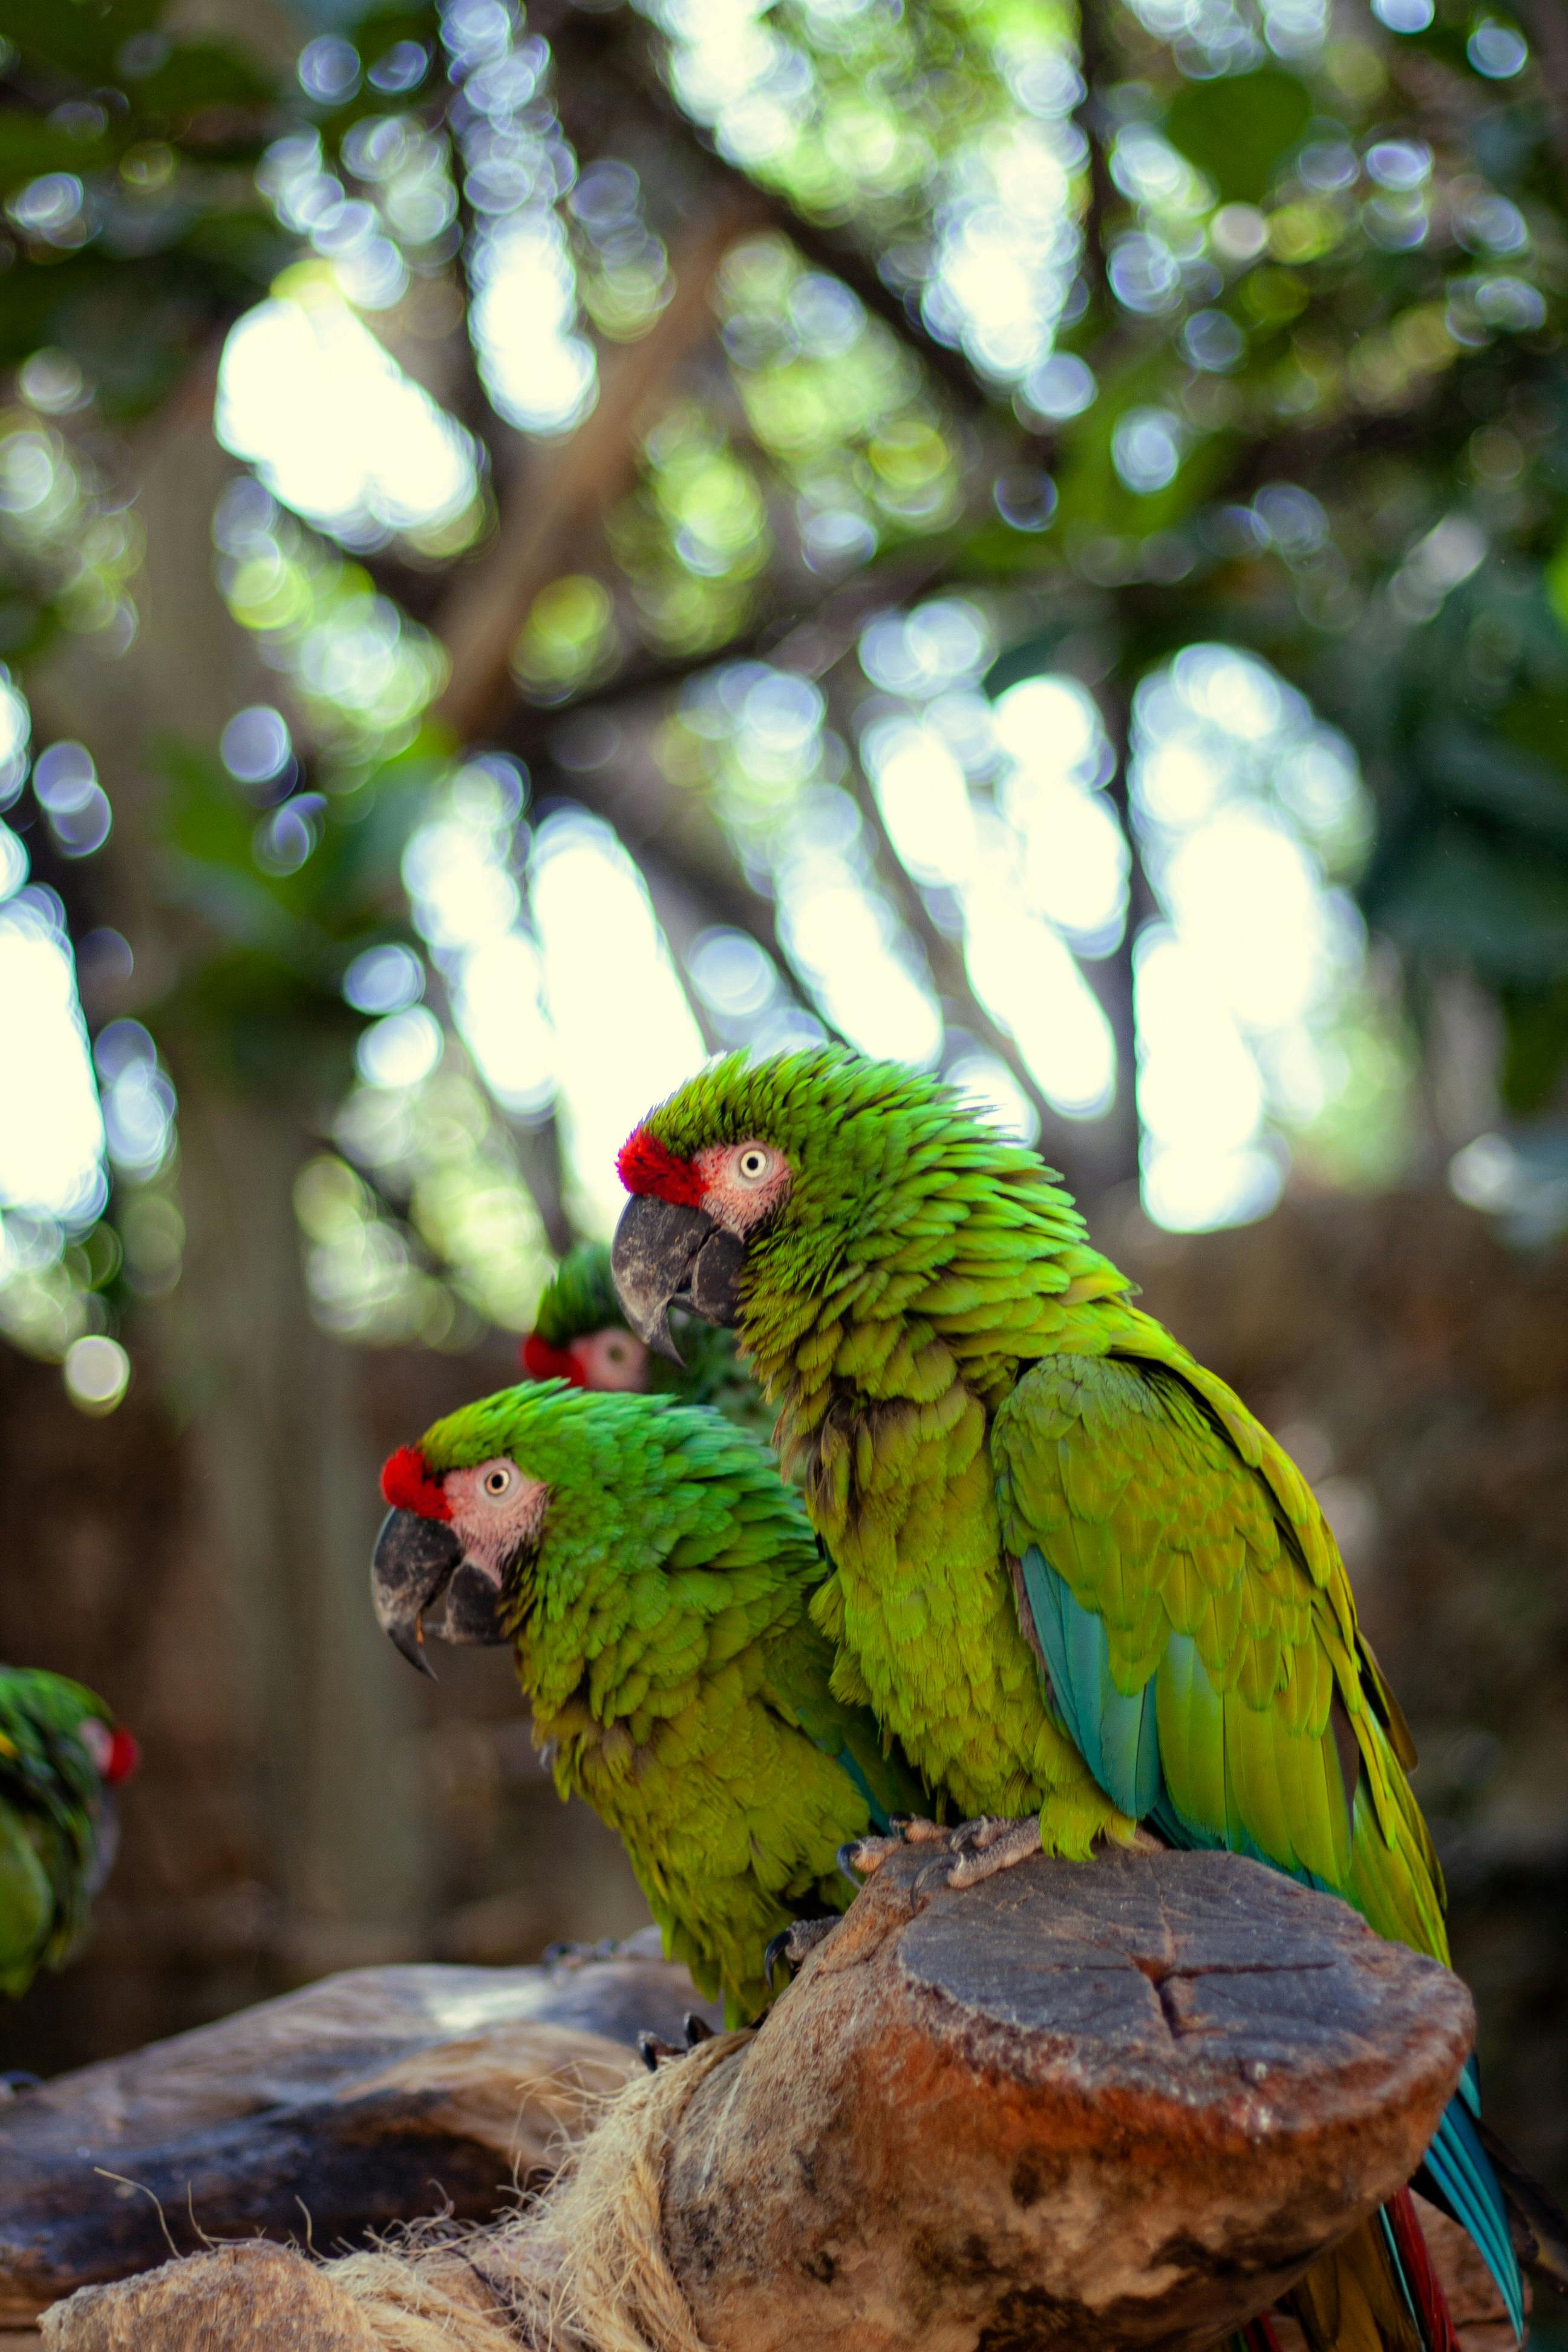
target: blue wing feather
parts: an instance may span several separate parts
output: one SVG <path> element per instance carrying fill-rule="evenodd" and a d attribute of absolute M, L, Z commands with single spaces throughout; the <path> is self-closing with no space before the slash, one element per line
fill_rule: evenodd
<path fill-rule="evenodd" d="M 1082 1607 L 1037 1547 L 1031 1546 L 1022 1563 L 1026 1590 L 1055 1695 L 1071 1737 L 1100 1785 L 1121 1810 L 1137 1819 L 1154 1812 L 1163 1793 L 1153 1678 L 1131 1696 L 1118 1689 L 1110 1672 L 1109 1645 L 1102 1619 Z"/>

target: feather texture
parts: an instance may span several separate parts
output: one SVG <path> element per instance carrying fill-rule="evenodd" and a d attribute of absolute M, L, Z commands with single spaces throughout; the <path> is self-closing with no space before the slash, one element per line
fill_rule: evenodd
<path fill-rule="evenodd" d="M 763 1962 L 767 1942 L 795 1918 L 843 1908 L 850 1891 L 836 1867 L 838 1846 L 924 1804 L 924 1790 L 862 1705 L 834 1693 L 832 1647 L 807 1613 L 826 1570 L 800 1501 L 781 1485 L 772 1454 L 716 1414 L 659 1398 L 526 1384 L 468 1407 L 435 1425 L 418 1448 L 434 1476 L 505 1455 L 548 1490 L 538 1548 L 512 1564 L 503 1602 L 521 1684 L 533 1706 L 533 1738 L 547 1753 L 561 1796 L 580 1795 L 619 1833 L 669 1953 L 686 1962 L 705 1991 L 723 1994 L 731 2022 L 749 2021 L 766 2003 Z"/>
<path fill-rule="evenodd" d="M 1241 1401 L 1136 1305 L 1132 1286 L 1091 1245 L 1073 1203 L 1035 1154 L 1005 1141 L 931 1078 L 826 1048 L 751 1066 L 736 1057 L 700 1074 L 647 1118 L 642 1132 L 685 1162 L 706 1147 L 757 1137 L 789 1162 L 788 1200 L 747 1247 L 740 1324 L 835 1571 L 813 1609 L 841 1646 L 840 1682 L 864 1691 L 920 1769 L 969 1812 L 1038 1811 L 1046 1850 L 1076 1856 L 1149 1819 L 1177 1844 L 1228 1846 L 1347 1897 L 1380 1932 L 1446 1958 L 1442 1874 L 1406 1779 L 1414 1746 L 1363 1635 L 1335 1539 L 1301 1474 Z M 1299 2312 L 1314 2349 L 1413 2346 L 1416 2330 L 1387 2233 L 1369 2226 L 1302 2283 Z M 1521 2286 L 1485 2158 L 1458 2102 L 1428 2160 L 1435 2189 L 1476 2238 L 1519 2326 Z"/>
<path fill-rule="evenodd" d="M 40 1968 L 57 1969 L 73 1955 L 87 1928 L 90 1901 L 111 1856 L 113 1815 L 103 1769 L 118 1751 L 114 1717 L 97 1695 L 68 1678 L 38 1670 L 0 1668 L 0 1992 L 19 1997 Z"/>

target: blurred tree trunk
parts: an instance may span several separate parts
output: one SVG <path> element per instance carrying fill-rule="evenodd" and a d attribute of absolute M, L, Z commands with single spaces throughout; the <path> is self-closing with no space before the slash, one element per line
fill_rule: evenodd
<path fill-rule="evenodd" d="M 359 1362 L 312 1322 L 292 1205 L 293 1184 L 327 1106 L 311 1099 L 309 1079 L 276 1092 L 247 1087 L 226 1061 L 220 1035 L 193 1022 L 159 1024 L 179 1097 L 180 1192 L 187 1234 L 183 1279 L 168 1302 L 142 1309 L 136 1331 L 189 1434 L 205 1603 L 224 1621 L 221 1646 L 253 1759 L 249 1800 L 267 1882 L 281 1908 L 273 1959 L 292 1977 L 342 1960 L 392 1957 L 416 1944 L 422 1905 L 423 1834 L 409 1750 L 418 1694 L 375 1627 L 363 1586 L 377 1516 L 376 1454 L 363 1412 Z M 138 964 L 127 1011 L 160 997 L 200 948 L 160 899 L 160 742 L 181 738 L 211 752 L 227 719 L 247 703 L 273 698 L 277 686 L 225 607 L 215 583 L 211 528 L 214 505 L 233 469 L 211 432 L 213 372 L 202 369 L 134 451 L 146 562 L 135 586 L 141 629 L 120 661 L 71 643 L 29 681 L 39 738 L 78 736 L 90 747 L 114 809 L 116 830 L 100 859 L 103 913 L 131 939 Z M 160 1629 L 176 1676 L 185 1625 Z"/>

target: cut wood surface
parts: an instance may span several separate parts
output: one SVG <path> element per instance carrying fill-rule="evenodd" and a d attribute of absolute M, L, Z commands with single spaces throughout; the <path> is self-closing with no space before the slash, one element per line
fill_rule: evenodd
<path fill-rule="evenodd" d="M 147 2269 L 209 2238 L 260 2233 L 331 2249 L 392 2223 L 450 2207 L 466 2219 L 488 2219 L 507 2202 L 515 2179 L 538 2182 L 593 2099 L 616 2088 L 637 2064 L 634 2042 L 643 2029 L 679 2040 L 684 2011 L 705 2008 L 684 1969 L 636 1951 L 588 1964 L 510 1969 L 403 1965 L 352 1971 L 119 2060 L 62 2076 L 0 2105 L 0 2326 L 20 2325 L 74 2286 Z"/>
<path fill-rule="evenodd" d="M 1346 1906 L 1229 1854 L 1107 1854 L 1088 1866 L 1041 1860 L 955 1895 L 917 1848 L 888 1864 L 795 1989 L 801 2029 L 763 2032 L 732 2079 L 712 2078 L 695 2094 L 668 2177 L 667 2242 L 705 2340 L 762 2352 L 908 2343 L 1009 2345 L 1048 2336 L 1080 2346 L 1205 2345 L 1284 2291 L 1317 2253 L 1410 2177 L 1455 2086 L 1474 2031 L 1469 1995 L 1441 1966 L 1374 1937 Z"/>
<path fill-rule="evenodd" d="M 1468 1994 L 1440 1965 L 1375 1937 L 1346 1906 L 1232 1855 L 1113 1853 L 1081 1865 L 1039 1859 L 960 1893 L 928 1846 L 894 1854 L 755 2034 L 725 2038 L 630 2083 L 558 2183 L 524 2214 L 460 2242 L 313 2268 L 295 2253 L 248 2263 L 228 2249 L 61 2304 L 43 2322 L 47 2352 L 100 2352 L 142 2342 L 247 2352 L 282 2343 L 308 2303 L 330 2343 L 375 2352 L 423 2343 L 409 2315 L 436 2311 L 449 2352 L 552 2341 L 586 2352 L 1008 2352 L 1068 2341 L 1079 2352 L 1198 2352 L 1286 2290 L 1310 2261 L 1411 2176 L 1458 2079 L 1474 2029 Z"/>

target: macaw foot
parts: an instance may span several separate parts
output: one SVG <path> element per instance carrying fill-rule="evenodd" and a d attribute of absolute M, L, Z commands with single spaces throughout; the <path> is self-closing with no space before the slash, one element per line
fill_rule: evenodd
<path fill-rule="evenodd" d="M 946 1878 L 950 1887 L 961 1889 L 973 1886 L 1046 1849 L 1039 1814 L 1021 1818 L 984 1817 L 959 1824 L 951 1833 L 951 1849 L 955 1858 Z M 1113 1836 L 1109 1830 L 1096 1833 L 1095 1847 L 1117 1845 L 1127 1851 L 1148 1853 L 1165 1852 L 1162 1840 L 1141 1828 L 1133 1828 L 1125 1839 Z"/>
<path fill-rule="evenodd" d="M 637 2047 L 645 2065 L 651 2072 L 656 2071 L 660 2064 L 684 2056 L 713 2035 L 714 2028 L 697 2011 L 687 2011 L 682 2020 L 684 2041 L 679 2044 L 669 2042 L 652 2032 L 639 2032 Z"/>
<path fill-rule="evenodd" d="M 820 1918 L 797 1920 L 769 1941 L 764 1953 L 763 1967 L 764 1979 L 771 1993 L 773 1989 L 774 1974 L 781 1961 L 787 1964 L 792 1972 L 799 1968 L 809 1955 L 839 1924 L 839 1917 L 836 1915 Z"/>
<path fill-rule="evenodd" d="M 953 1858 L 946 1875 L 948 1885 L 956 1888 L 970 1886 L 1041 1850 L 1038 1816 L 1018 1819 L 986 1816 L 947 1827 L 919 1817 L 895 1820 L 889 1836 L 866 1838 L 840 1848 L 837 1864 L 846 1875 L 871 1876 L 889 1857 L 910 1846 L 931 1846 Z"/>
<path fill-rule="evenodd" d="M 919 1817 L 892 1817 L 889 1834 L 848 1841 L 837 1850 L 837 1861 L 839 1870 L 852 1883 L 873 1874 L 891 1856 L 910 1845 L 944 1844 L 953 1833 L 936 1822 Z"/>
<path fill-rule="evenodd" d="M 952 1889 L 968 1888 L 1040 1853 L 1042 1844 L 1038 1813 L 1021 1818 L 984 1816 L 959 1824 L 952 1833 L 949 1850 L 954 1857 L 945 1881 Z"/>

